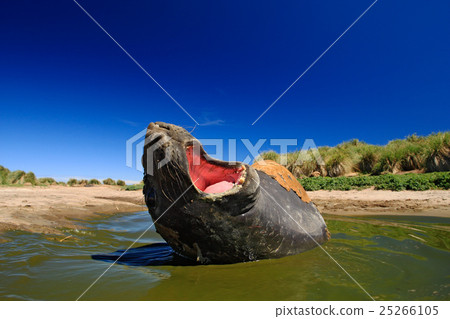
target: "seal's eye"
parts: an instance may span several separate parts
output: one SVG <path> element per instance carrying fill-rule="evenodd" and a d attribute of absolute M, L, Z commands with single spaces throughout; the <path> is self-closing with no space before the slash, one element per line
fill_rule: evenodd
<path fill-rule="evenodd" d="M 243 175 L 244 167 L 229 167 L 218 164 L 213 161 L 209 161 L 203 156 L 193 151 L 193 147 L 187 147 L 186 152 L 187 158 L 189 162 L 189 172 L 192 181 L 195 181 L 195 186 L 202 191 L 206 193 L 221 193 L 231 189 L 237 184 L 242 184 L 244 181 Z"/>
<path fill-rule="evenodd" d="M 156 194 L 153 188 L 152 187 L 148 187 L 145 191 L 145 198 L 147 206 L 152 209 L 156 207 Z"/>

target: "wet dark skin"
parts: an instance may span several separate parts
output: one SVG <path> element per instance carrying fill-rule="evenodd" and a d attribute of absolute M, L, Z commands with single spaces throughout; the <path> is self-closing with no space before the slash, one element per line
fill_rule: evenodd
<path fill-rule="evenodd" d="M 155 223 L 156 230 L 173 249 L 175 253 L 196 262 L 221 264 L 242 262 L 293 255 L 313 248 L 327 241 L 329 237 L 325 222 L 314 204 L 308 200 L 303 200 L 293 189 L 287 190 L 272 176 L 241 162 L 231 163 L 214 159 L 208 156 L 199 142 L 183 128 L 170 124 L 157 122 L 149 124 L 146 136 L 143 159 L 144 173 L 144 193 L 149 212 Z M 193 153 L 198 154 L 200 161 L 197 169 L 191 157 Z M 216 193 L 208 193 L 211 189 Z"/>

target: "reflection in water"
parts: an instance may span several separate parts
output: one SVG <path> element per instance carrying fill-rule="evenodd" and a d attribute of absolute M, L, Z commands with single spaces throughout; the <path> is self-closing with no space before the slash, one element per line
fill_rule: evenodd
<path fill-rule="evenodd" d="M 196 265 L 193 261 L 182 257 L 176 254 L 172 248 L 166 243 L 154 243 L 126 250 L 122 249 L 108 254 L 97 254 L 90 256 L 96 260 L 101 260 L 131 266 L 163 266 L 161 265 L 169 266 Z"/>
<path fill-rule="evenodd" d="M 278 259 L 228 265 L 189 266 L 176 256 L 153 229 L 147 232 L 141 242 L 131 249 L 83 296 L 84 300 L 368 300 L 367 295 L 319 248 L 294 256 Z M 441 218 L 383 216 L 365 217 L 324 216 L 333 237 L 324 247 L 376 300 L 450 300 L 449 266 L 450 256 L 449 219 Z M 86 227 L 83 231 L 64 230 L 65 234 L 60 236 L 35 234 L 18 231 L 8 232 L 2 236 L 10 240 L 0 244 L 0 300 L 75 300 L 109 265 L 101 261 L 114 262 L 152 222 L 147 212 L 133 214 L 122 214 L 109 217 L 101 216 L 96 220 L 81 223 Z M 60 242 L 67 235 L 73 236 Z"/>

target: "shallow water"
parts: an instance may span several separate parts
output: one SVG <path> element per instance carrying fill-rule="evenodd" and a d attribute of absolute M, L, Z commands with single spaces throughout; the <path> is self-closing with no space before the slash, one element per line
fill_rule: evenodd
<path fill-rule="evenodd" d="M 112 266 L 98 282 L 83 296 L 80 300 L 368 300 L 369 298 L 327 254 L 319 248 L 294 256 L 279 259 L 229 265 L 187 266 L 134 266 L 111 263 L 90 258 L 96 254 L 107 254 L 120 249 L 125 249 L 152 223 L 147 211 L 133 214 L 121 214 L 107 217 L 103 215 L 90 221 L 79 221 L 85 228 L 78 231 L 66 230 L 64 236 L 34 234 L 20 231 L 11 231 L 2 236 L 10 241 L 0 244 L 0 300 L 76 300 L 108 267 Z M 450 218 L 378 216 L 374 217 L 350 217 L 324 216 L 332 236 L 332 240 L 322 247 L 377 300 L 450 300 Z M 146 233 L 134 247 L 138 247 L 162 241 L 153 228 Z M 68 234 L 73 236 L 62 241 Z"/>

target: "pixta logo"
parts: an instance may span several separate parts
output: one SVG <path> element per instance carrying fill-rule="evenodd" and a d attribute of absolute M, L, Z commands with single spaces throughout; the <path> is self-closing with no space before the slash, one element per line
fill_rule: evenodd
<path fill-rule="evenodd" d="M 204 146 L 210 147 L 215 149 L 215 153 L 208 154 L 212 157 L 225 160 L 231 162 L 237 162 L 237 150 L 239 146 L 245 150 L 243 163 L 248 164 L 254 161 L 263 161 L 264 158 L 262 149 L 269 149 L 274 150 L 281 155 L 275 160 L 280 164 L 286 166 L 288 163 L 288 147 L 298 148 L 299 144 L 297 139 L 259 139 L 255 142 L 245 138 L 240 139 L 199 139 L 199 142 Z M 143 172 L 143 168 L 141 160 L 145 150 L 147 163 L 147 174 L 152 175 L 154 170 L 162 167 L 170 161 L 170 152 L 167 152 L 163 145 L 172 139 L 168 136 L 155 133 L 146 137 L 146 128 L 130 138 L 126 142 L 126 166 L 137 170 Z M 300 165 L 304 162 L 309 162 L 314 161 L 320 166 L 325 164 L 313 139 L 305 139 L 302 144 L 301 149 L 298 153 L 293 164 Z M 192 154 L 193 158 L 192 165 L 200 165 L 200 147 L 194 145 Z M 157 165 L 154 164 L 156 150 L 158 153 Z M 224 158 L 225 145 L 227 145 L 227 158 Z"/>

